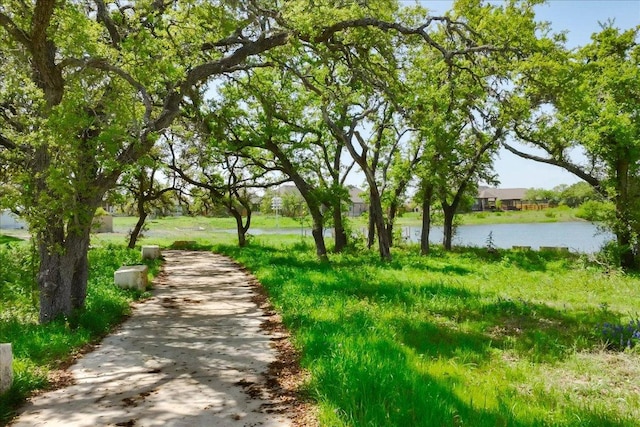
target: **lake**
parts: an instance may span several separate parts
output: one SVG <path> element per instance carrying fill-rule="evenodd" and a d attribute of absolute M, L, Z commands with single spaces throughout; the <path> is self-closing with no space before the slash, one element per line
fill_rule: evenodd
<path fill-rule="evenodd" d="M 493 244 L 499 248 L 510 248 L 514 246 L 529 246 L 533 249 L 537 249 L 541 246 L 564 246 L 575 252 L 593 253 L 599 250 L 606 241 L 612 240 L 614 236 L 610 233 L 600 231 L 596 225 L 588 222 L 559 222 L 555 223 L 505 224 L 479 225 L 463 225 L 458 227 L 454 240 L 454 245 L 483 247 L 487 245 L 488 235 L 492 233 Z M 401 227 L 403 236 L 414 243 L 419 242 L 421 227 L 405 227 Z M 292 234 L 296 233 L 294 229 L 250 229 L 249 234 Z M 443 235 L 443 227 L 433 226 L 430 235 L 430 241 L 437 244 L 442 243 Z M 297 232 L 310 236 L 310 229 L 304 229 Z M 330 237 L 333 230 L 327 229 L 325 234 Z"/>
<path fill-rule="evenodd" d="M 530 246 L 535 250 L 542 246 L 564 246 L 575 252 L 581 252 L 592 253 L 598 251 L 606 241 L 612 240 L 614 236 L 609 232 L 603 232 L 594 224 L 587 222 L 558 222 L 556 223 L 507 224 L 477 225 L 463 225 L 458 227 L 454 240 L 454 245 L 486 247 L 489 234 L 491 233 L 494 245 L 499 248 L 510 248 L 514 246 Z M 413 242 L 419 242 L 421 227 L 402 227 L 403 236 L 408 237 Z M 443 227 L 431 227 L 430 242 L 441 243 L 443 238 Z"/>

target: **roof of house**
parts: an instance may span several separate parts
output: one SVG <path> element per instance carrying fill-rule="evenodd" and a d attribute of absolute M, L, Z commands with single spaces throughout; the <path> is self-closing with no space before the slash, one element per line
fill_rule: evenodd
<path fill-rule="evenodd" d="M 366 203 L 366 202 L 362 197 L 363 193 L 364 195 L 364 190 L 361 189 L 356 187 L 350 186 L 348 188 L 351 202 L 355 204 L 356 203 Z"/>
<path fill-rule="evenodd" d="M 502 189 L 496 188 L 482 187 L 478 187 L 478 193 L 477 198 L 482 199 L 494 198 L 501 200 L 522 200 L 526 199 L 525 195 L 526 195 L 527 188 L 508 188 Z"/>
<path fill-rule="evenodd" d="M 289 195 L 289 194 L 300 195 L 300 192 L 296 186 L 292 184 L 282 184 L 274 190 L 274 194 L 275 193 L 280 196 Z"/>

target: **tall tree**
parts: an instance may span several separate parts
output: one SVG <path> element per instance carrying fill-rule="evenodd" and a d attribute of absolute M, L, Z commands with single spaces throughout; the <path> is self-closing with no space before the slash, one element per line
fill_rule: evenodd
<path fill-rule="evenodd" d="M 226 122 L 226 131 L 231 137 L 241 153 L 266 171 L 283 175 L 294 184 L 305 201 L 312 220 L 312 234 L 315 243 L 317 256 L 321 259 L 327 259 L 327 250 L 324 238 L 325 210 L 327 193 L 321 185 L 316 170 L 318 161 L 310 147 L 318 145 L 322 135 L 313 122 L 306 119 L 309 115 L 308 98 L 288 75 L 275 68 L 257 70 L 245 79 L 237 79 L 234 86 L 228 86 L 224 92 L 226 97 L 227 113 L 222 119 Z M 246 108 L 232 108 L 229 104 L 235 105 L 240 98 Z"/>
<path fill-rule="evenodd" d="M 186 182 L 187 186 L 202 190 L 193 192 L 206 199 L 209 206 L 220 206 L 235 219 L 239 247 L 244 247 L 247 243 L 247 234 L 251 226 L 252 212 L 252 197 L 257 189 L 262 189 L 280 184 L 283 180 L 275 180 L 267 176 L 267 172 L 237 152 L 243 148 L 237 146 L 236 141 L 226 135 L 226 128 L 219 128 L 220 123 L 216 119 L 216 115 L 199 106 L 183 119 L 183 126 L 167 134 L 163 141 L 167 148 L 168 155 L 167 164 L 169 169 Z"/>
<path fill-rule="evenodd" d="M 161 172 L 161 165 L 149 157 L 147 161 L 142 160 L 130 170 L 125 172 L 117 185 L 126 192 L 125 197 L 133 202 L 138 220 L 129 234 L 128 249 L 134 249 L 145 225 L 146 220 L 153 209 L 162 209 L 167 205 L 169 193 L 179 191 L 175 183 L 175 176 L 173 179 L 174 185 L 167 185 L 160 183 L 157 177 Z"/>
<path fill-rule="evenodd" d="M 477 42 L 496 47 L 473 54 L 438 57 L 422 46 L 415 46 L 408 50 L 404 78 L 413 89 L 413 93 L 403 96 L 402 101 L 408 118 L 425 146 L 421 165 L 417 169 L 420 174 L 420 189 L 419 196 L 423 197 L 423 232 L 421 240 L 422 252 L 427 254 L 430 219 L 429 201 L 437 197 L 444 213 L 444 247 L 451 250 L 454 217 L 467 195 L 473 192 L 478 180 L 493 182 L 492 158 L 504 136 L 508 115 L 504 105 L 509 98 L 512 87 L 511 82 L 518 62 L 530 55 L 536 40 L 539 27 L 534 20 L 533 6 L 537 1 L 511 1 L 497 6 L 472 0 L 457 1 L 447 16 L 457 22 L 463 22 L 471 28 L 492 28 L 490 32 L 472 33 Z M 450 37 L 448 28 L 444 27 L 432 36 L 443 46 L 444 51 L 464 51 L 466 41 Z"/>
<path fill-rule="evenodd" d="M 515 135 L 525 144 L 542 150 L 543 154 L 532 153 L 511 145 L 504 145 L 507 149 L 521 157 L 561 167 L 587 182 L 601 195 L 615 204 L 615 218 L 609 225 L 616 236 L 621 256 L 620 264 L 628 270 L 637 266 L 636 258 L 640 250 L 640 122 L 640 66 L 639 27 L 625 31 L 617 30 L 612 23 L 607 23 L 598 34 L 592 34 L 592 42 L 574 51 L 569 51 L 557 44 L 546 46 L 546 50 L 524 64 L 518 83 L 521 97 L 511 103 L 521 118 L 514 126 Z M 572 154 L 580 148 L 585 156 L 584 160 L 576 160 Z"/>
<path fill-rule="evenodd" d="M 89 238 L 93 216 L 106 191 L 114 186 L 123 170 L 143 156 L 155 144 L 157 132 L 169 125 L 178 114 L 181 101 L 197 86 L 203 84 L 212 76 L 233 71 L 238 66 L 246 66 L 247 58 L 286 43 L 290 35 L 285 31 L 265 25 L 271 18 L 242 2 L 224 5 L 189 1 L 176 3 L 141 1 L 121 6 L 116 2 L 97 0 L 72 1 L 42 0 L 31 2 L 8 0 L 0 4 L 0 54 L 4 65 L 0 82 L 0 155 L 12 165 L 10 179 L 19 192 L 13 200 L 28 221 L 39 250 L 40 321 L 46 322 L 83 305 L 86 295 Z"/>

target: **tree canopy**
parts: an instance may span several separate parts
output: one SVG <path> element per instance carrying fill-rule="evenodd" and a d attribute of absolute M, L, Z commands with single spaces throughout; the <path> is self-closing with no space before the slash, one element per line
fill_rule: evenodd
<path fill-rule="evenodd" d="M 39 251 L 40 320 L 45 322 L 82 306 L 86 297 L 87 259 L 93 215 L 111 189 L 137 173 L 139 184 L 148 179 L 140 173 L 158 144 L 173 141 L 174 153 L 167 165 L 191 186 L 198 186 L 235 216 L 244 234 L 249 227 L 248 181 L 277 182 L 290 179 L 297 187 L 312 219 L 318 257 L 327 258 L 323 232 L 328 216 L 336 228 L 335 250 L 345 248 L 348 237 L 342 222 L 348 193 L 344 180 L 356 164 L 365 176 L 369 194 L 371 229 L 376 231 L 381 258 L 390 259 L 394 218 L 409 185 L 419 186 L 425 209 L 437 198 L 450 226 L 463 198 L 480 180 L 493 181 L 492 157 L 508 132 L 548 153 L 545 158 L 505 147 L 525 157 L 558 165 L 578 175 L 616 205 L 616 219 L 610 224 L 625 251 L 624 266 L 632 266 L 639 247 L 640 217 L 638 169 L 638 29 L 621 32 L 609 24 L 587 45 L 572 52 L 564 47 L 562 37 L 550 37 L 532 13 L 537 0 L 505 2 L 497 5 L 476 0 L 458 0 L 448 14 L 434 17 L 421 7 L 404 7 L 396 0 L 358 2 L 242 0 L 228 2 L 85 0 L 5 0 L 0 7 L 0 56 L 4 65 L 0 81 L 0 202 L 21 213 L 28 222 Z M 565 155 L 571 147 L 582 147 L 589 162 L 577 165 Z"/>

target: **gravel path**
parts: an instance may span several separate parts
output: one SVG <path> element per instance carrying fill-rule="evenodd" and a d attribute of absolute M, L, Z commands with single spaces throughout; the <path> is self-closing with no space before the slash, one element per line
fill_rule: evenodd
<path fill-rule="evenodd" d="M 135 306 L 132 316 L 113 334 L 106 337 L 96 349 L 79 359 L 70 369 L 74 379 L 73 385 L 32 398 L 11 426 L 16 427 L 51 426 L 191 426 L 291 426 L 288 409 L 272 400 L 263 383 L 270 364 L 276 360 L 276 353 L 271 344 L 272 339 L 281 337 L 266 333 L 260 327 L 267 315 L 251 300 L 254 295 L 249 277 L 227 258 L 207 252 L 164 251 L 166 262 L 163 274 L 154 283 L 153 297 Z"/>

